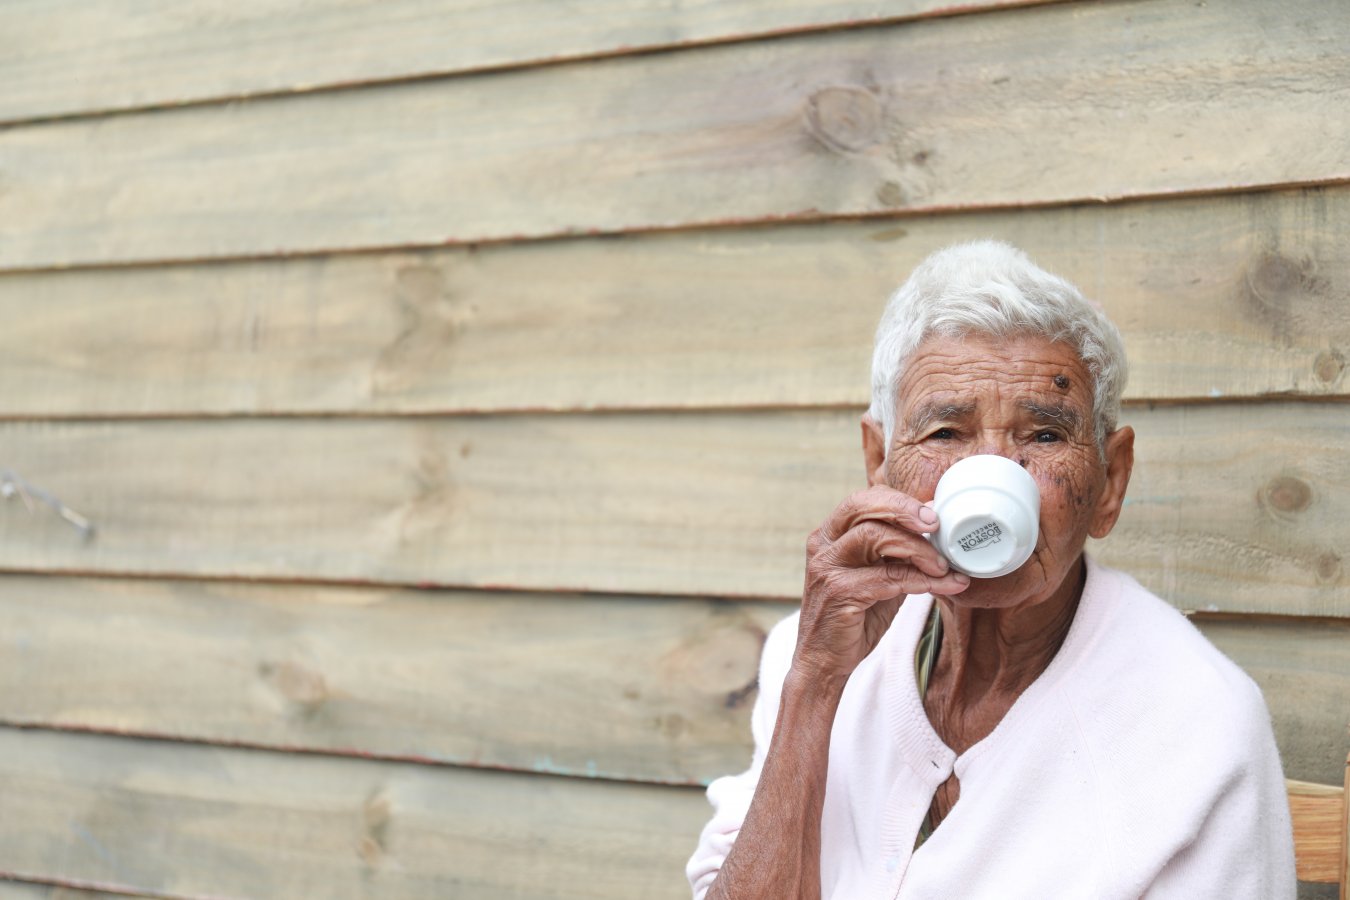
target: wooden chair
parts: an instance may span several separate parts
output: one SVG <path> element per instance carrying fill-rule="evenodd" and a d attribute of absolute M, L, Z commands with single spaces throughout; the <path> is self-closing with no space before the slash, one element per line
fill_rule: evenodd
<path fill-rule="evenodd" d="M 1348 758 L 1343 787 L 1288 780 L 1287 787 L 1293 824 L 1297 874 L 1301 881 L 1339 884 L 1339 900 L 1346 900 L 1350 889 L 1348 884 L 1347 859 L 1350 854 L 1350 758 Z"/>

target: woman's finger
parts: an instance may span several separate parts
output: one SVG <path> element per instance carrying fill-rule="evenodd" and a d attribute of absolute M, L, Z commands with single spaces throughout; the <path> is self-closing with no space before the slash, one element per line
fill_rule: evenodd
<path fill-rule="evenodd" d="M 888 560 L 883 563 L 859 569 L 849 570 L 847 578 L 839 577 L 840 588 L 850 596 L 867 605 L 903 595 L 928 593 L 946 596 L 957 594 L 967 589 L 970 583 L 969 577 L 953 570 L 942 576 L 933 576 L 896 560 Z"/>
<path fill-rule="evenodd" d="M 859 568 L 876 565 L 886 558 L 898 560 L 909 564 L 928 575 L 941 578 L 950 568 L 948 562 L 931 543 L 921 536 L 895 526 L 873 520 L 860 523 L 822 551 L 821 558 L 824 563 L 851 568 Z"/>
<path fill-rule="evenodd" d="M 878 485 L 852 494 L 839 505 L 821 527 L 820 532 L 825 539 L 834 542 L 863 522 L 872 521 L 896 527 L 918 534 L 936 531 L 938 519 L 931 506 L 915 498 L 886 486 Z"/>

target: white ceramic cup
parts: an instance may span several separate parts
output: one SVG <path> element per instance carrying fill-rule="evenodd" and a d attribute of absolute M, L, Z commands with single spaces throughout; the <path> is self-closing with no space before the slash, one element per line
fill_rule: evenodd
<path fill-rule="evenodd" d="M 998 455 L 978 455 L 959 460 L 943 474 L 937 486 L 933 504 L 939 520 L 939 530 L 929 538 L 956 570 L 977 578 L 994 578 L 1013 572 L 1027 561 L 1035 546 L 1039 532 L 1040 493 L 1035 481 L 1017 462 Z"/>

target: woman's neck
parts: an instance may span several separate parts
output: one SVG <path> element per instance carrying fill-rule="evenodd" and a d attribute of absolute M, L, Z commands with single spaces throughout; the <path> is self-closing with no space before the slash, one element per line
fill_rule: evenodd
<path fill-rule="evenodd" d="M 935 730 L 948 746 L 960 754 L 991 732 L 1022 692 L 1044 672 L 1062 645 L 1072 623 L 1085 582 L 1086 568 L 1081 555 L 1058 588 L 1044 599 L 1005 609 L 969 608 L 939 597 L 943 630 L 940 651 L 923 703 Z"/>

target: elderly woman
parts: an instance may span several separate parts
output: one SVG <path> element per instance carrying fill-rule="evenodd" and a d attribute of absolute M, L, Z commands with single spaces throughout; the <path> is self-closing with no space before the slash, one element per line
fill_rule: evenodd
<path fill-rule="evenodd" d="M 763 651 L 750 770 L 712 783 L 708 792 L 715 811 L 687 868 L 695 898 L 1000 898 L 1288 898 L 1295 893 L 1292 842 L 1282 775 L 1267 712 L 1257 686 L 1173 609 L 1125 574 L 1097 564 L 1083 552 L 1087 537 L 1105 538 L 1120 515 L 1133 463 L 1133 431 L 1116 423 L 1127 370 L 1119 332 L 1081 293 L 1005 244 L 983 242 L 949 248 L 928 258 L 892 298 L 875 338 L 872 406 L 861 422 L 868 487 L 845 500 L 810 538 L 802 610 L 772 630 Z M 939 478 L 953 463 L 975 453 L 1006 456 L 1030 472 L 1041 491 L 1040 533 L 1028 562 L 1002 577 L 974 580 L 953 570 L 925 537 L 939 526 L 931 501 Z"/>

